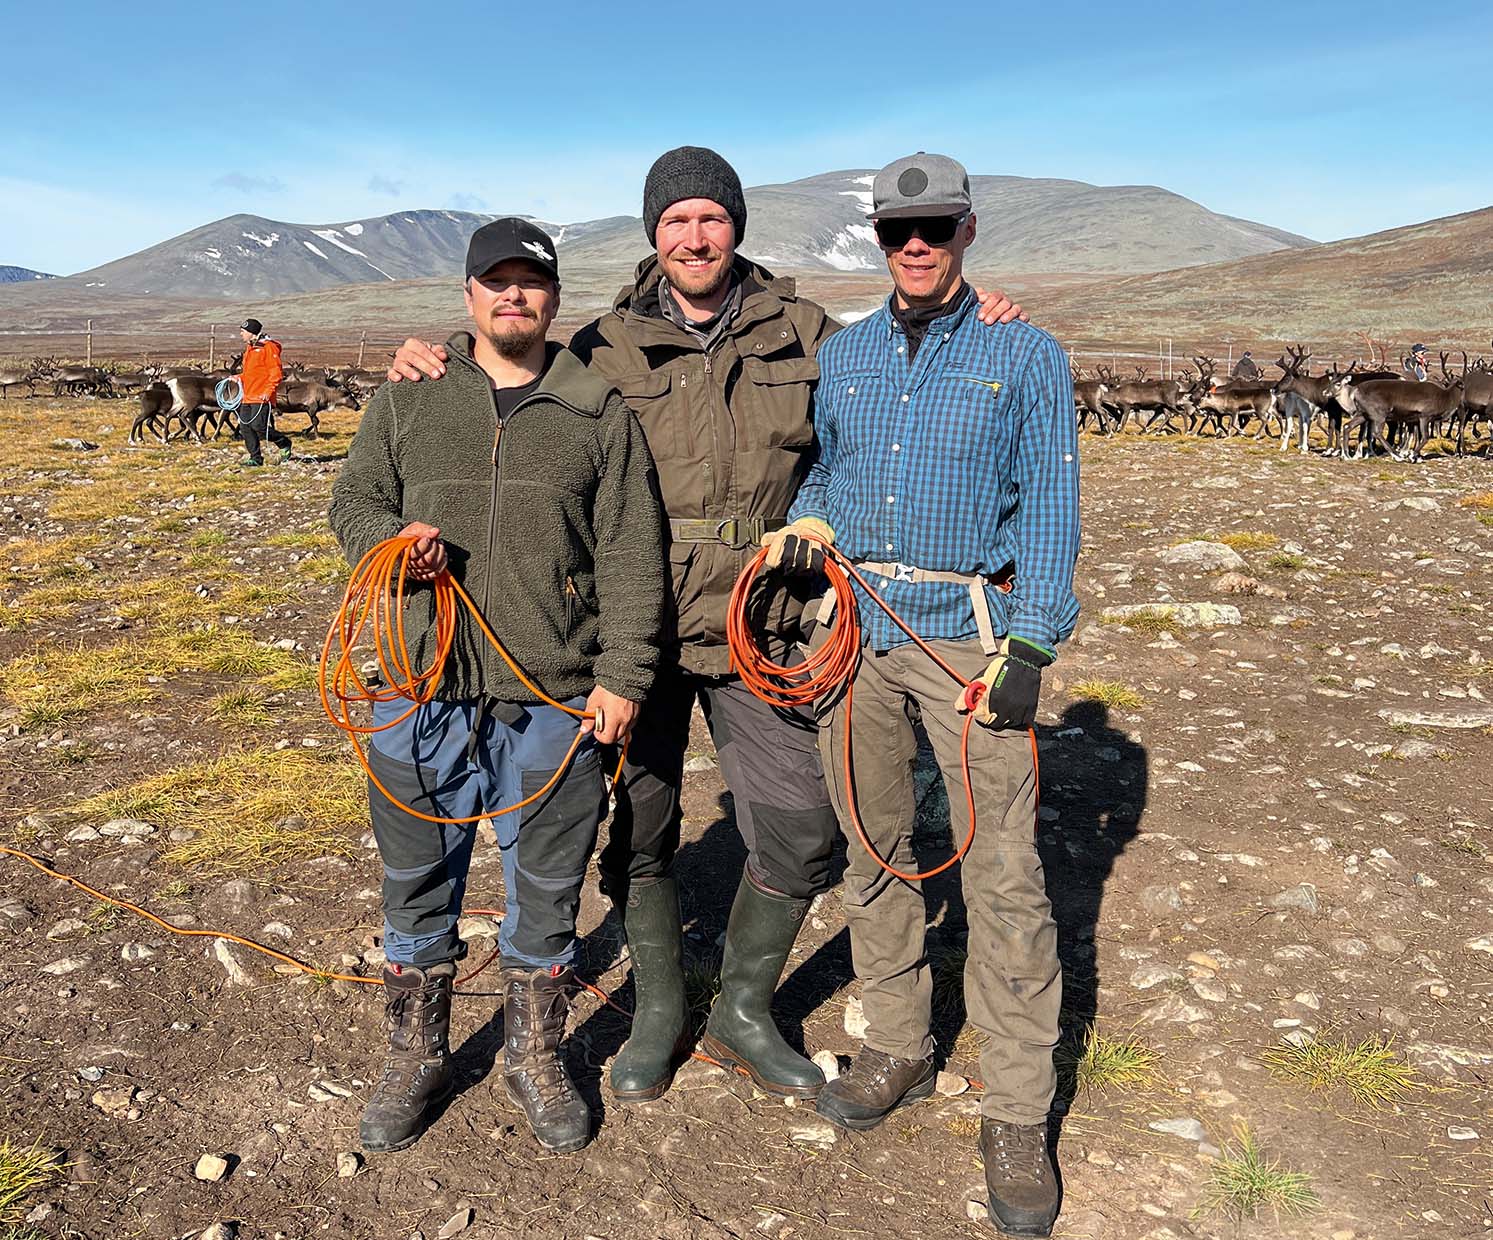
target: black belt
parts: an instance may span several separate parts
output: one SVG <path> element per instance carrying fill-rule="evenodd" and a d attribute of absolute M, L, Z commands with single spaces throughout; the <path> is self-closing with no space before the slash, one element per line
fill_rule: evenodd
<path fill-rule="evenodd" d="M 674 542 L 719 543 L 740 551 L 760 544 L 765 533 L 781 529 L 787 524 L 786 520 L 757 517 L 727 517 L 729 518 L 670 519 L 670 528 Z"/>

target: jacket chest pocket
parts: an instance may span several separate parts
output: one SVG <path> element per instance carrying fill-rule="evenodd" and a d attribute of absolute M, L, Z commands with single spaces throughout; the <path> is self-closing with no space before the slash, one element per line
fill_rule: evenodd
<path fill-rule="evenodd" d="M 687 452 L 689 444 L 686 410 L 683 405 L 683 391 L 671 401 L 670 395 L 676 388 L 675 378 L 668 369 L 624 376 L 616 381 L 625 402 L 638 418 L 650 448 L 656 457 L 673 457 Z M 682 389 L 686 379 L 682 373 L 677 387 Z"/>
<path fill-rule="evenodd" d="M 938 412 L 930 419 L 929 436 L 937 455 L 967 461 L 993 464 L 1003 455 L 1007 424 L 1008 390 L 1004 383 L 981 373 L 950 370 L 941 379 L 942 391 L 933 406 Z"/>
<path fill-rule="evenodd" d="M 811 407 L 815 387 L 820 377 L 819 363 L 811 357 L 772 360 L 749 357 L 743 360 L 742 380 L 732 400 L 739 440 L 754 448 L 780 448 L 799 451 L 809 448 L 813 442 Z"/>
<path fill-rule="evenodd" d="M 878 370 L 863 369 L 838 376 L 829 392 L 820 389 L 832 404 L 836 451 L 848 455 L 875 447 L 879 441 L 890 436 L 902 412 L 894 387 Z"/>

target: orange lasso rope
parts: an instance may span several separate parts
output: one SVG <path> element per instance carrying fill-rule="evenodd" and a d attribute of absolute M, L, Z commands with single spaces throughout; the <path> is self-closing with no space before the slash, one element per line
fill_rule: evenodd
<path fill-rule="evenodd" d="M 459 603 L 520 683 L 539 700 L 581 720 L 595 720 L 595 713 L 575 708 L 552 698 L 528 676 L 493 631 L 477 606 L 448 570 L 429 583 L 434 593 L 436 646 L 429 666 L 422 671 L 413 668 L 404 630 L 404 608 L 410 556 L 418 538 L 403 535 L 376 544 L 355 566 L 322 648 L 320 659 L 320 689 L 323 708 L 335 727 L 346 733 L 369 780 L 389 802 L 424 822 L 464 825 L 518 811 L 546 797 L 563 777 L 586 735 L 580 730 L 552 776 L 539 790 L 511 805 L 459 818 L 426 814 L 403 803 L 386 788 L 370 768 L 360 737 L 396 726 L 434 698 L 455 639 Z M 411 702 L 409 709 L 384 724 L 361 726 L 352 720 L 348 707 L 354 703 L 374 704 L 399 700 Z M 385 688 L 373 690 L 361 677 L 353 657 L 367 629 Z M 623 742 L 613 781 L 620 779 L 627 748 Z M 334 645 L 339 649 L 335 662 L 332 657 Z"/>
<path fill-rule="evenodd" d="M 947 860 L 924 872 L 906 872 L 891 865 L 869 840 L 860 816 L 855 792 L 852 753 L 853 685 L 861 647 L 861 627 L 852 579 L 949 678 L 966 691 L 968 706 L 972 708 L 984 691 L 984 685 L 964 678 L 901 618 L 856 569 L 854 564 L 833 546 L 809 535 L 825 552 L 823 571 L 834 591 L 836 603 L 827 640 L 794 666 L 776 663 L 763 651 L 750 622 L 749 600 L 769 553 L 764 547 L 746 565 L 734 585 L 727 614 L 727 638 L 733 667 L 751 693 L 765 702 L 789 710 L 843 694 L 845 715 L 842 769 L 848 813 L 859 842 L 885 872 L 911 883 L 935 877 L 961 861 L 975 840 L 977 815 L 970 771 L 969 743 L 974 717 L 973 708 L 966 712 L 961 738 L 962 781 L 968 809 L 968 829 L 962 844 Z M 1035 784 L 1038 759 L 1035 731 L 1029 729 Z"/>

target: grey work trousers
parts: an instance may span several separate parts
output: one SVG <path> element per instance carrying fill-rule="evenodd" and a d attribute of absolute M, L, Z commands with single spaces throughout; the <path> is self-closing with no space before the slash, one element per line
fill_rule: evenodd
<path fill-rule="evenodd" d="M 981 1055 L 984 1117 L 1030 1125 L 1046 1119 L 1056 1087 L 1053 1051 L 1058 1039 L 1061 990 L 1056 931 L 1035 841 L 1037 782 L 1031 739 L 1026 732 L 992 731 L 975 723 L 970 733 L 970 771 L 978 828 L 960 871 L 969 924 L 964 1000 L 971 1023 L 988 1038 Z M 852 767 L 857 808 L 868 838 L 890 865 L 909 874 L 919 870 L 911 843 L 916 810 L 913 777 L 916 748 L 913 719 L 920 715 L 948 789 L 954 838 L 962 843 L 967 823 L 960 756 L 964 718 L 954 707 L 959 687 L 918 648 L 910 643 L 885 653 L 864 649 L 853 687 Z M 846 802 L 843 766 L 848 709 L 842 696 L 821 721 L 821 755 L 849 851 L 844 898 L 855 972 L 862 984 L 868 1046 L 903 1059 L 932 1055 L 931 1019 L 932 976 L 925 949 L 926 907 L 921 888 L 882 871 L 856 838 Z M 977 676 L 989 662 L 978 641 L 929 643 L 966 679 Z"/>

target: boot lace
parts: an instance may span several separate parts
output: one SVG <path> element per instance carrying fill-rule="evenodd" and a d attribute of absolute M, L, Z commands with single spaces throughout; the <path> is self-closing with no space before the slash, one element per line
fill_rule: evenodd
<path fill-rule="evenodd" d="M 1045 1125 L 1023 1125 L 995 1123 L 989 1126 L 985 1152 L 988 1169 L 995 1169 L 1005 1179 L 1030 1179 L 1040 1183 L 1045 1181 L 1050 1171 Z"/>

